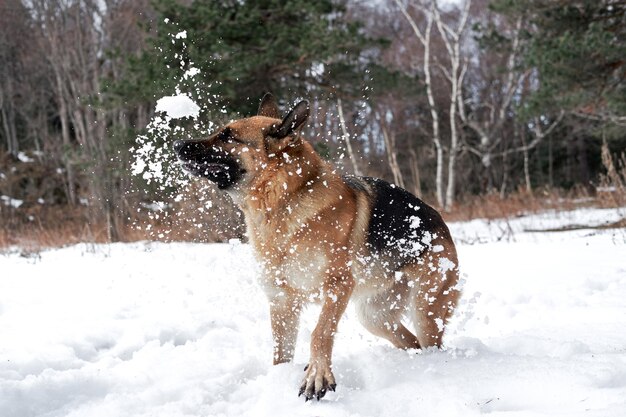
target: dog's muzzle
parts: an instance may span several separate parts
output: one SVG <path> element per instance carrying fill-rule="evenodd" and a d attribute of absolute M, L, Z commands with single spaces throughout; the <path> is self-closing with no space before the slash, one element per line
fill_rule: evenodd
<path fill-rule="evenodd" d="M 230 155 L 217 149 L 202 141 L 186 140 L 176 140 L 173 146 L 181 166 L 184 170 L 192 175 L 205 178 L 217 184 L 218 188 L 225 189 L 235 184 L 241 177 L 245 171 L 240 168 L 236 160 Z"/>

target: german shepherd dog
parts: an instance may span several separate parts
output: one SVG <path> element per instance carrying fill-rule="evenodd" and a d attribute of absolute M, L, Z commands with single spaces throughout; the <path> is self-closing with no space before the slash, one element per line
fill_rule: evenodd
<path fill-rule="evenodd" d="M 445 325 L 452 313 L 459 296 L 457 285 L 459 274 L 456 250 L 448 229 L 438 212 L 405 190 L 379 179 L 366 177 L 342 176 L 316 153 L 311 144 L 301 137 L 300 131 L 310 115 L 308 101 L 300 101 L 285 117 L 281 117 L 275 99 L 268 94 L 263 97 L 257 116 L 235 120 L 204 139 L 175 141 L 174 149 L 184 170 L 213 182 L 232 197 L 244 213 L 249 240 L 262 270 L 260 282 L 269 300 L 272 332 L 274 342 L 273 363 L 278 364 L 293 360 L 300 313 L 305 303 L 316 301 L 322 304 L 319 320 L 311 336 L 310 357 L 299 392 L 306 400 L 322 398 L 328 390 L 336 391 L 331 361 L 334 334 L 350 299 L 354 301 L 360 322 L 373 334 L 386 339 L 400 349 L 419 349 L 441 346 Z M 415 333 L 406 328 L 401 321 L 407 316 L 413 321 Z"/>

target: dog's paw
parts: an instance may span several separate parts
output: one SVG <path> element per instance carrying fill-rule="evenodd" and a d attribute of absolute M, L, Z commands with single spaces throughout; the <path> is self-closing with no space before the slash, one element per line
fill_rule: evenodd
<path fill-rule="evenodd" d="M 335 380 L 329 364 L 314 362 L 313 361 L 305 367 L 305 377 L 301 385 L 298 396 L 305 395 L 305 402 L 314 398 L 316 398 L 318 401 L 325 396 L 326 392 L 330 390 L 334 392 L 336 388 Z"/>

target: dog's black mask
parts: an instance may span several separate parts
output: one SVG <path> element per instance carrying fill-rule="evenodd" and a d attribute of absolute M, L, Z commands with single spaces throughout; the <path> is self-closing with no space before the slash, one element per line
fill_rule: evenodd
<path fill-rule="evenodd" d="M 210 145 L 206 141 L 183 140 L 179 140 L 174 143 L 174 149 L 181 164 L 184 170 L 193 175 L 205 178 L 217 184 L 218 188 L 222 189 L 226 189 L 237 183 L 241 178 L 244 172 L 239 166 L 236 160 L 229 154 L 221 150 Z"/>

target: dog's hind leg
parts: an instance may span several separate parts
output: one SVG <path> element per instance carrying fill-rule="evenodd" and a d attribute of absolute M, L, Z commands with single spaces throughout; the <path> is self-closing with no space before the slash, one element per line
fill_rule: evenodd
<path fill-rule="evenodd" d="M 274 341 L 273 360 L 274 365 L 291 361 L 294 355 L 299 323 L 299 318 L 302 305 L 302 301 L 300 297 L 292 291 L 285 289 L 270 298 L 270 310 L 272 333 Z"/>
<path fill-rule="evenodd" d="M 456 287 L 459 277 L 458 263 L 456 253 L 453 246 L 449 249 L 438 253 L 428 252 L 423 257 L 424 263 L 420 265 L 412 265 L 404 268 L 407 275 L 415 277 L 415 285 L 412 292 L 410 308 L 418 339 L 422 347 L 437 347 L 441 349 L 445 326 L 452 315 L 461 292 Z"/>
<path fill-rule="evenodd" d="M 386 339 L 392 343 L 395 347 L 402 349 L 420 349 L 420 344 L 416 336 L 407 329 L 401 322 L 404 307 L 402 301 L 396 297 L 403 295 L 393 289 L 382 292 L 371 297 L 356 300 L 356 309 L 359 320 L 364 327 L 370 332 L 375 335 Z"/>

